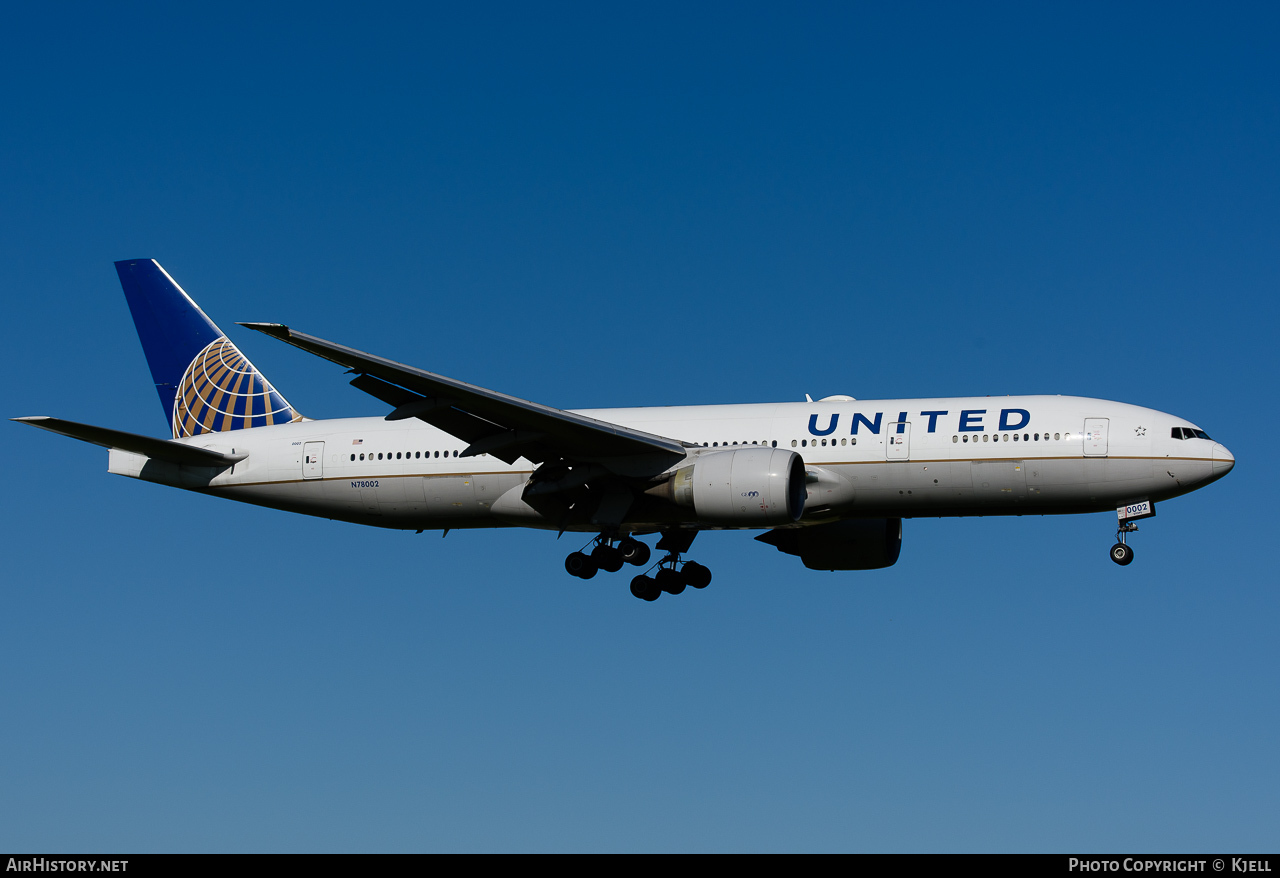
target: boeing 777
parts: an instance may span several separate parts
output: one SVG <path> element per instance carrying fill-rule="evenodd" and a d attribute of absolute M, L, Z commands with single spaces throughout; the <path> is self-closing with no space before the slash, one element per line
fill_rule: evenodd
<path fill-rule="evenodd" d="M 684 557 L 700 530 L 764 530 L 756 538 L 818 570 L 866 570 L 891 566 L 899 559 L 903 518 L 1116 512 L 1119 526 L 1110 558 L 1122 566 L 1134 559 L 1126 537 L 1163 502 L 1218 480 L 1234 467 L 1233 454 L 1188 420 L 1140 406 L 1091 398 L 1043 396 L 860 400 L 845 395 L 798 403 L 561 410 L 435 374 L 272 323 L 241 324 L 347 368 L 352 385 L 388 405 L 386 417 L 312 420 L 298 413 L 155 260 L 127 260 L 115 263 L 170 429 L 170 438 L 162 439 L 48 417 L 23 417 L 15 420 L 108 448 L 111 473 L 273 508 L 378 527 L 417 530 L 516 526 L 592 534 L 593 549 L 568 555 L 567 572 L 586 579 L 630 565 L 650 570 L 631 579 L 631 593 L 648 601 L 710 584 L 711 570 Z M 650 566 L 650 534 L 662 556 Z"/>

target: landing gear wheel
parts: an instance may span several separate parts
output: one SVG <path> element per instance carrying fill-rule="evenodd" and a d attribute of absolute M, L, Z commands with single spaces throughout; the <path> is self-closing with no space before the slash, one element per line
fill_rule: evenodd
<path fill-rule="evenodd" d="M 640 575 L 633 578 L 630 585 L 630 589 L 633 596 L 643 600 L 652 602 L 658 598 L 662 591 L 655 580 L 645 575 Z"/>
<path fill-rule="evenodd" d="M 588 556 L 581 552 L 574 552 L 565 559 L 565 570 L 572 575 L 585 580 L 595 576 L 598 569 L 597 564 Z"/>
<path fill-rule="evenodd" d="M 624 561 L 622 552 L 618 549 L 602 543 L 594 548 L 590 557 L 597 567 L 608 572 L 616 572 L 622 568 Z"/>
<path fill-rule="evenodd" d="M 683 592 L 686 588 L 686 584 L 681 574 L 673 569 L 669 568 L 662 568 L 657 573 L 655 579 L 657 585 L 661 590 L 673 595 L 677 595 Z"/>
<path fill-rule="evenodd" d="M 624 561 L 635 566 L 643 566 L 647 564 L 650 558 L 650 549 L 644 542 L 630 538 L 626 538 L 619 543 L 618 548 L 621 552 Z"/>
<path fill-rule="evenodd" d="M 1134 557 L 1134 552 L 1127 544 L 1118 542 L 1111 548 L 1110 553 L 1111 560 L 1121 566 L 1126 566 L 1132 562 Z"/>
<path fill-rule="evenodd" d="M 696 562 L 686 562 L 681 572 L 685 581 L 689 586 L 699 589 L 704 588 L 711 583 L 712 575 L 710 569 Z"/>

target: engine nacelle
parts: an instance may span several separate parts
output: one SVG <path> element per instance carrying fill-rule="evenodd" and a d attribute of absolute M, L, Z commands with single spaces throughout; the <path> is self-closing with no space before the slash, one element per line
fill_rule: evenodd
<path fill-rule="evenodd" d="M 889 567 L 897 561 L 901 550 L 902 534 L 901 518 L 889 519 L 851 519 L 807 527 L 774 530 L 756 537 L 760 541 L 773 545 L 785 553 L 799 556 L 806 567 L 818 570 L 865 570 Z"/>
<path fill-rule="evenodd" d="M 699 454 L 692 464 L 680 468 L 666 481 L 646 492 L 664 498 L 682 506 L 692 507 L 700 521 L 746 527 L 785 524 L 797 521 L 803 513 L 806 496 L 806 474 L 802 458 L 794 452 L 765 446 L 750 446 L 743 448 Z"/>

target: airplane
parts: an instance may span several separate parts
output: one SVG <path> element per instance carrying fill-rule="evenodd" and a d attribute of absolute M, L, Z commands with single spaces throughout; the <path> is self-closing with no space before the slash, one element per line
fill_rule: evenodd
<path fill-rule="evenodd" d="M 842 396 L 783 403 L 560 410 L 401 364 L 271 322 L 240 324 L 347 368 L 353 386 L 388 405 L 386 417 L 313 420 L 300 415 L 153 258 L 114 263 L 172 433 L 164 439 L 43 416 L 12 419 L 107 448 L 110 473 L 277 509 L 377 527 L 409 530 L 517 527 L 592 534 L 591 542 L 565 559 L 567 573 L 585 579 L 629 565 L 649 570 L 632 578 L 630 592 L 645 601 L 709 585 L 711 570 L 684 556 L 703 530 L 762 530 L 756 538 L 818 571 L 885 569 L 899 560 L 903 518 L 1117 512 L 1118 529 L 1109 557 L 1123 567 L 1134 559 L 1127 537 L 1164 502 L 1226 476 L 1236 463 L 1231 452 L 1187 419 L 1126 403 L 1059 395 L 871 400 Z M 651 566 L 651 549 L 640 537 L 656 535 L 661 558 Z"/>

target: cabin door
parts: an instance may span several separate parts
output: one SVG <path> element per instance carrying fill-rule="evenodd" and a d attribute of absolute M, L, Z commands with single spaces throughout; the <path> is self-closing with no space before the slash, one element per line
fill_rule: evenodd
<path fill-rule="evenodd" d="M 1108 431 L 1109 419 L 1103 418 L 1087 418 L 1084 423 L 1084 447 L 1083 454 L 1087 457 L 1106 457 L 1108 453 Z"/>
<path fill-rule="evenodd" d="M 324 442 L 308 442 L 304 444 L 303 467 L 303 479 L 318 479 L 323 477 L 323 458 Z"/>
<path fill-rule="evenodd" d="M 885 448 L 887 460 L 908 460 L 910 456 L 910 422 L 898 422 L 887 425 L 887 431 Z"/>

